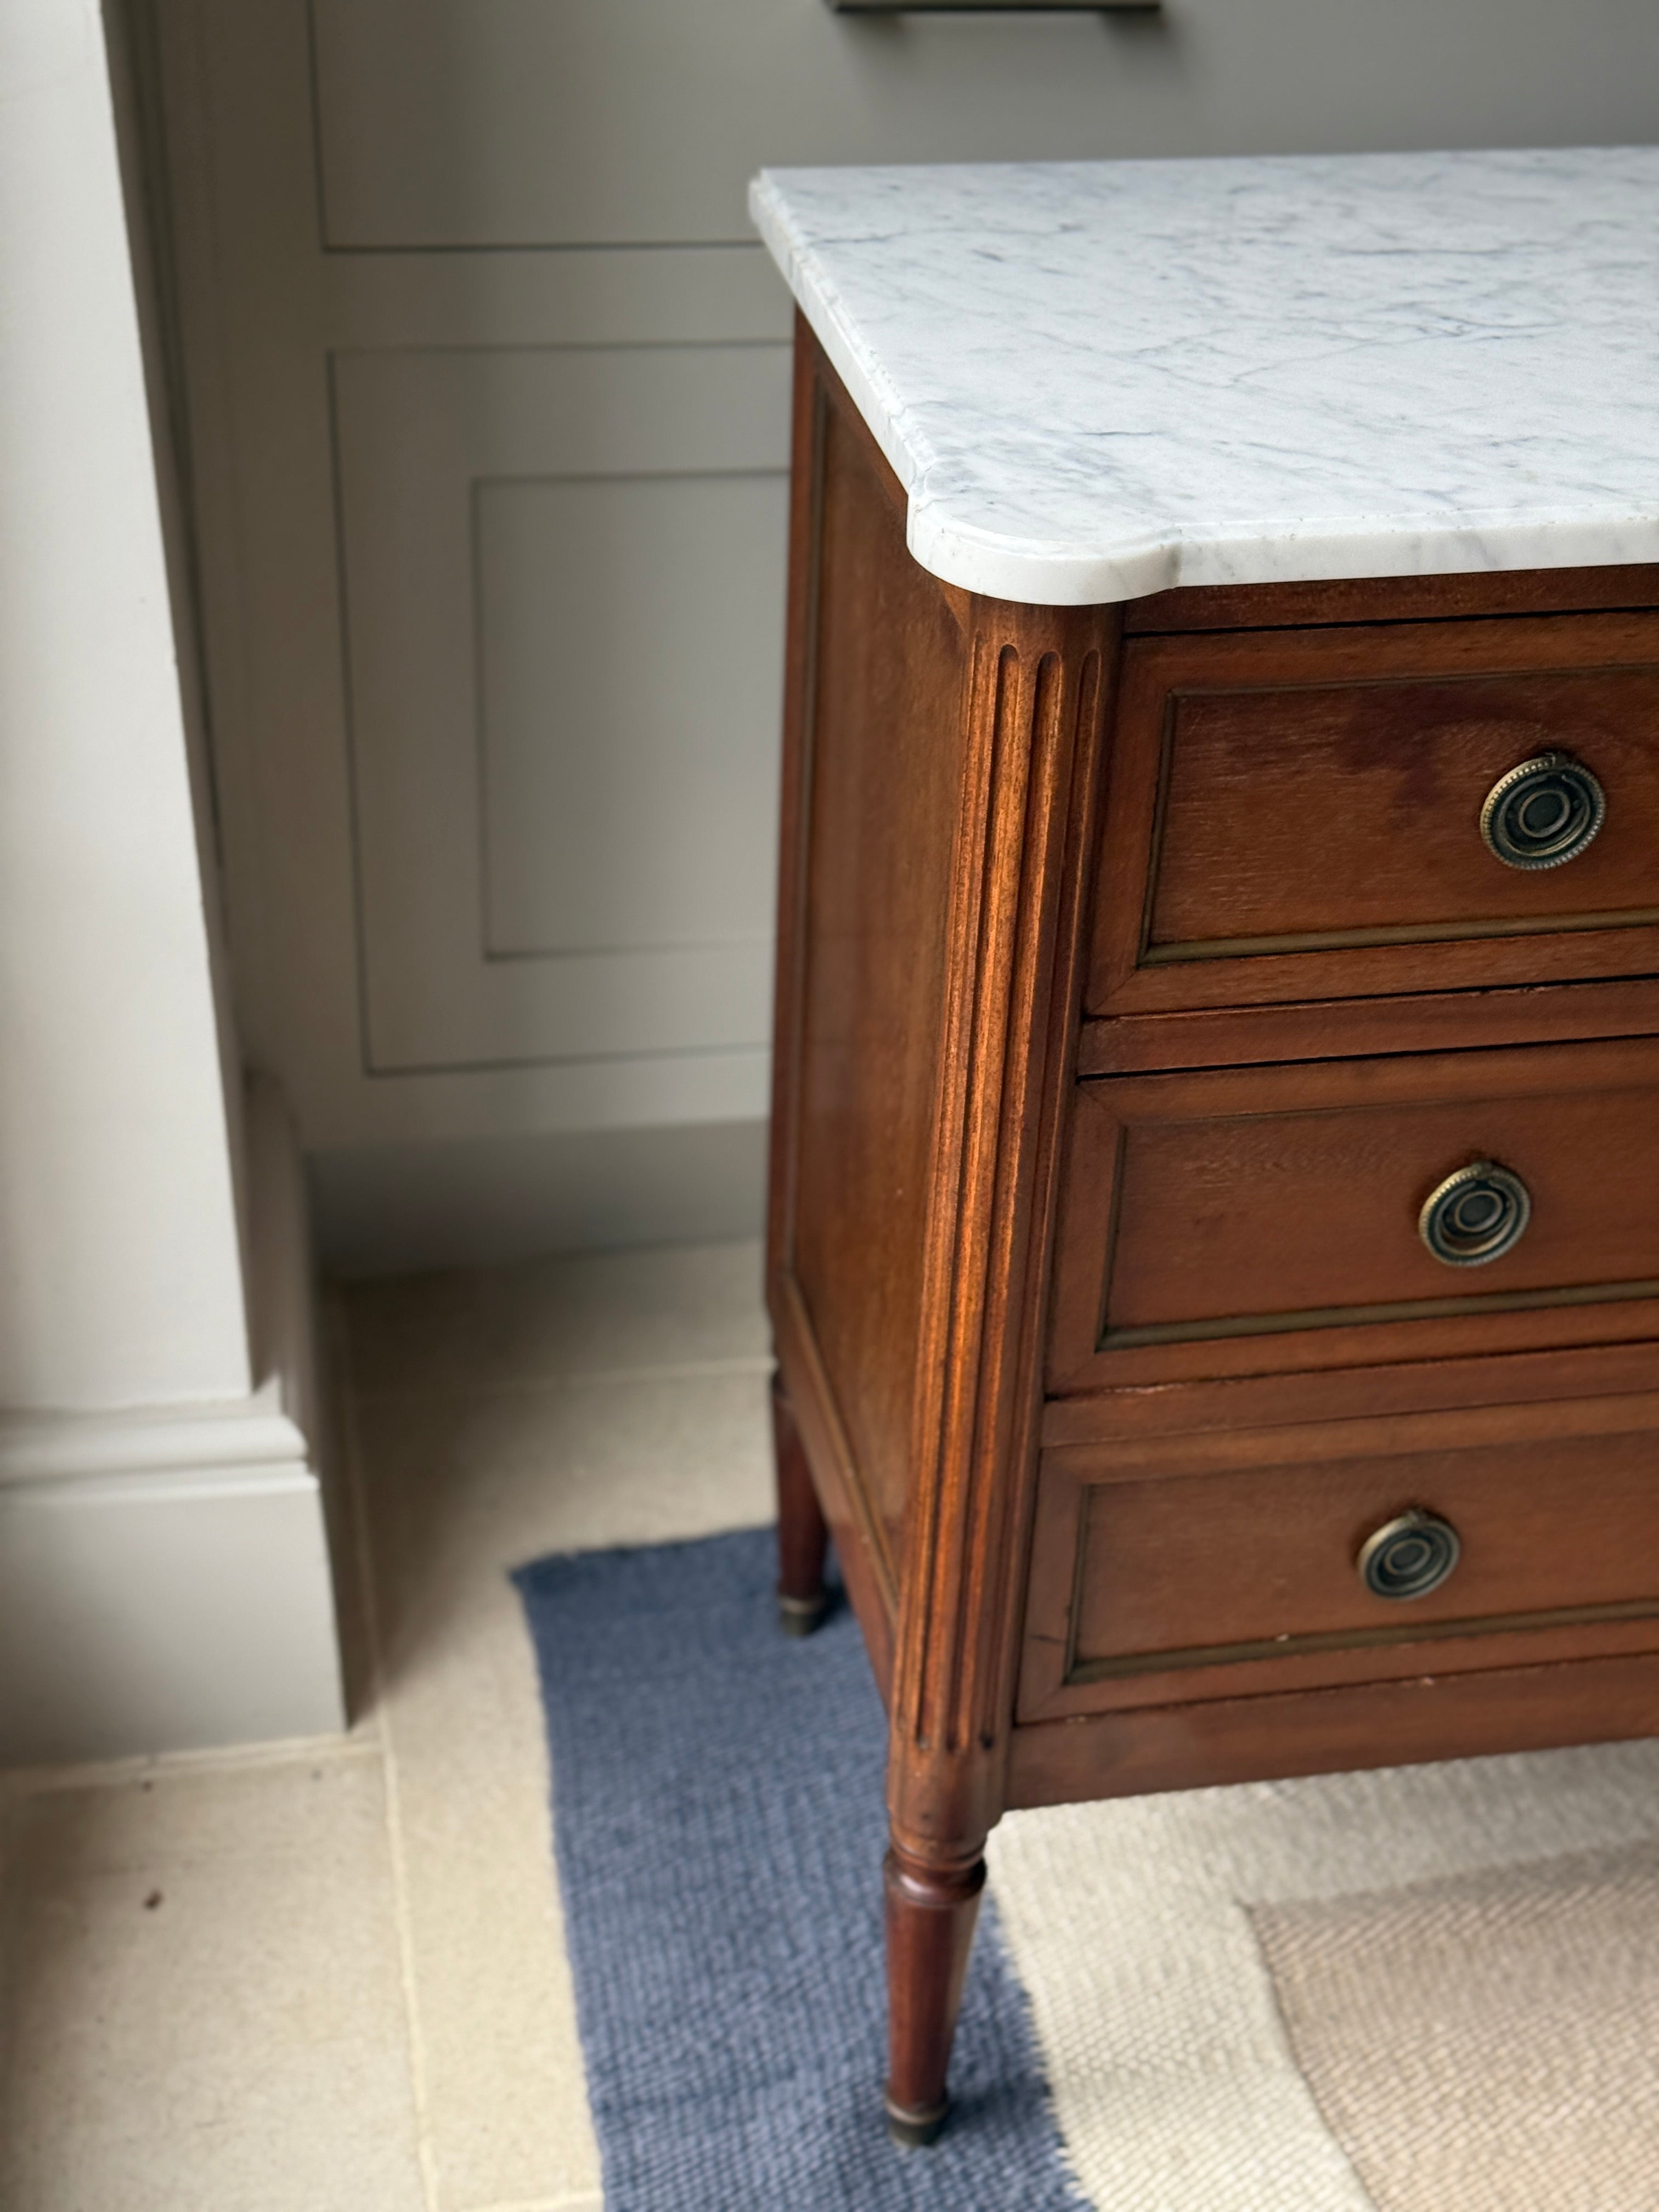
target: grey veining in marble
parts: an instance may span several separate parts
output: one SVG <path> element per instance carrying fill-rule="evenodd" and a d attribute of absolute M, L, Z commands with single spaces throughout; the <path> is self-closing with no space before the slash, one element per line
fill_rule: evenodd
<path fill-rule="evenodd" d="M 1659 561 L 1659 148 L 1152 161 L 765 171 L 751 188 L 751 212 L 806 315 L 908 489 L 911 551 L 945 580 L 1013 600 L 1067 605 L 1121 599 L 1173 586 Z"/>

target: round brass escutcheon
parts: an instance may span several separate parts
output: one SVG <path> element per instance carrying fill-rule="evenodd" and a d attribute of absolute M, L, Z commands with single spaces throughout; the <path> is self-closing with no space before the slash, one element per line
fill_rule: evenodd
<path fill-rule="evenodd" d="M 1526 1230 L 1531 1213 L 1531 1198 L 1524 1182 L 1512 1171 L 1495 1163 L 1480 1160 L 1445 1176 L 1425 1201 L 1419 1218 L 1419 1234 L 1432 1256 L 1449 1266 L 1470 1267 L 1486 1264 L 1512 1250 Z"/>
<path fill-rule="evenodd" d="M 1552 868 L 1582 854 L 1600 830 L 1606 815 L 1606 799 L 1601 785 L 1591 771 L 1565 752 L 1552 750 L 1520 763 L 1500 779 L 1486 799 L 1480 817 L 1480 836 L 1494 855 L 1510 867 L 1529 871 Z"/>
<path fill-rule="evenodd" d="M 1455 1567 L 1461 1554 L 1461 1542 L 1453 1526 L 1432 1513 L 1414 1509 L 1387 1522 L 1368 1537 L 1359 1551 L 1356 1565 L 1367 1589 L 1376 1596 L 1395 1601 L 1423 1597 L 1443 1584 Z"/>

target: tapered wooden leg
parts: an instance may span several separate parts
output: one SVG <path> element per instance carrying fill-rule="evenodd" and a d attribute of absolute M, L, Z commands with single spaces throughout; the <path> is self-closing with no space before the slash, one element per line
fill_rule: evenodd
<path fill-rule="evenodd" d="M 829 1534 L 789 1404 L 775 1373 L 772 1394 L 778 1510 L 779 1576 L 778 1599 L 781 1626 L 787 1634 L 809 1636 L 822 1622 L 827 1605 L 823 1573 Z"/>
<path fill-rule="evenodd" d="M 890 2135 L 901 2145 L 917 2148 L 934 2141 L 949 2111 L 945 2080 L 985 1873 L 982 1856 L 966 1865 L 931 1865 L 895 1844 L 885 1860 L 890 2071 L 885 2099 Z"/>

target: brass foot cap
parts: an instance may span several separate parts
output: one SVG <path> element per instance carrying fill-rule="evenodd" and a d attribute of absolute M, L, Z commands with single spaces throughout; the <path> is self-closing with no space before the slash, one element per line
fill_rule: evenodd
<path fill-rule="evenodd" d="M 890 2098 L 884 2101 L 889 2136 L 895 2143 L 905 2148 L 926 2148 L 934 2142 L 942 2130 L 949 2110 L 949 2099 L 941 2099 L 935 2106 L 919 2109 L 899 2106 Z"/>
<path fill-rule="evenodd" d="M 811 1636 L 821 1624 L 828 1609 L 828 1593 L 821 1590 L 808 1597 L 794 1597 L 780 1594 L 778 1599 L 779 1621 L 784 1634 L 798 1638 Z"/>

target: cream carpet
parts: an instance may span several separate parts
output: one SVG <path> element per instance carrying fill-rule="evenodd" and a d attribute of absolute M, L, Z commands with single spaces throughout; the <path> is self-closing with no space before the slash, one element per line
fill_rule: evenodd
<path fill-rule="evenodd" d="M 1659 1742 L 1644 1742 L 1012 1814 L 992 1838 L 992 1878 L 1007 1940 L 1029 1993 L 1072 2166 L 1100 2212 L 1654 2212 L 1659 2206 Z"/>
<path fill-rule="evenodd" d="M 1348 1898 L 1259 1906 L 1252 1914 L 1294 2052 L 1322 2112 L 1381 2212 L 1508 2212 L 1534 2203 L 1554 2212 L 1592 2212 L 1659 2203 L 1659 1845 L 1646 1843 L 1609 1852 L 1574 1855 Z"/>

